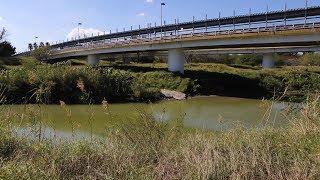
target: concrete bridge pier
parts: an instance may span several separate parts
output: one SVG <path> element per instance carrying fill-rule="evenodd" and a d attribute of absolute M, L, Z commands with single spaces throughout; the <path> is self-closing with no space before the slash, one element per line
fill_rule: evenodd
<path fill-rule="evenodd" d="M 122 59 L 123 64 L 127 65 L 130 64 L 131 61 L 129 57 L 125 55 L 124 56 L 123 54 Z"/>
<path fill-rule="evenodd" d="M 262 67 L 263 69 L 274 68 L 275 64 L 274 54 L 272 53 L 266 53 L 268 54 L 263 54 L 263 58 Z"/>
<path fill-rule="evenodd" d="M 181 72 L 179 73 L 184 74 L 184 66 L 186 62 L 185 54 L 184 53 L 183 49 L 170 49 L 168 52 L 168 68 L 170 72 Z"/>
<path fill-rule="evenodd" d="M 100 60 L 98 55 L 88 55 L 87 60 L 89 65 L 92 66 L 97 66 L 98 65 Z"/>

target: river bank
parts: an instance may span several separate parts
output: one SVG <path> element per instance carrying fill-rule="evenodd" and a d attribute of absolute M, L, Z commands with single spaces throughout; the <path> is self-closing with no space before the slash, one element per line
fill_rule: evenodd
<path fill-rule="evenodd" d="M 246 66 L 230 66 L 222 64 L 208 63 L 188 63 L 185 67 L 185 74 L 179 77 L 188 78 L 196 82 L 200 86 L 197 90 L 197 95 L 214 95 L 245 98 L 262 99 L 279 99 L 292 102 L 301 102 L 306 100 L 308 94 L 316 93 L 320 91 L 320 66 L 286 66 L 273 69 L 262 69 L 258 67 Z M 140 64 L 135 63 L 128 65 L 121 65 L 117 64 L 105 65 L 105 67 L 112 67 L 117 69 L 133 71 L 134 72 L 147 72 L 161 70 L 165 71 L 167 67 L 166 63 L 150 63 Z"/>
<path fill-rule="evenodd" d="M 140 118 L 124 119 L 116 125 L 108 125 L 108 121 L 112 118 L 107 103 L 103 106 L 107 117 L 104 134 L 104 138 L 97 139 L 93 137 L 87 141 L 78 141 L 58 142 L 42 137 L 43 125 L 35 121 L 41 117 L 34 113 L 28 113 L 23 116 L 0 108 L 0 158 L 1 162 L 0 171 L 0 177 L 4 179 L 318 179 L 320 175 L 320 161 L 319 157 L 320 147 L 320 113 L 319 98 L 316 97 L 305 103 L 299 114 L 290 115 L 295 109 L 286 110 L 289 126 L 281 128 L 274 128 L 266 125 L 257 129 L 245 129 L 240 126 L 224 132 L 214 132 L 206 130 L 196 129 L 191 130 L 184 127 L 179 119 L 172 119 L 168 122 L 159 122 L 147 113 L 138 112 Z M 35 134 L 35 138 L 30 140 L 30 136 L 15 136 L 14 124 L 12 124 L 14 117 L 26 118 L 33 122 L 30 126 L 30 133 Z M 71 117 L 66 119 L 72 126 L 75 133 L 79 126 Z M 68 118 L 68 106 L 62 104 L 61 108 L 66 109 L 66 115 Z M 87 111 L 90 118 L 91 114 L 90 107 Z M 92 118 L 89 122 L 93 122 L 96 118 Z"/>
<path fill-rule="evenodd" d="M 234 67 L 222 64 L 206 63 L 190 63 L 186 65 L 186 70 L 184 75 L 167 72 L 166 64 L 161 63 L 120 65 L 116 63 L 112 63 L 102 62 L 99 68 L 90 68 L 78 62 L 71 61 L 50 65 L 32 61 L 32 59 L 23 59 L 24 64 L 17 66 L 9 66 L 4 70 L 1 71 L 0 83 L 1 89 L 5 95 L 9 104 L 41 103 L 50 104 L 58 104 L 62 101 L 68 104 L 100 104 L 104 101 L 115 103 L 120 102 L 154 102 L 167 98 L 160 92 L 164 89 L 184 93 L 189 97 L 201 95 L 217 95 L 221 96 L 260 99 L 279 99 L 284 101 L 299 102 L 306 100 L 308 94 L 313 94 L 320 91 L 320 70 L 319 66 L 303 66 L 283 67 L 274 69 L 264 70 L 254 67 L 242 66 Z"/>
<path fill-rule="evenodd" d="M 197 86 L 191 79 L 182 77 L 165 71 L 159 71 L 142 73 L 138 73 L 110 68 L 99 68 L 70 66 L 65 64 L 56 64 L 52 65 L 42 64 L 32 67 L 24 66 L 1 71 L 0 86 L 3 94 L 6 99 L 5 103 L 12 104 L 26 104 L 31 103 L 58 104 L 62 101 L 68 104 L 100 104 L 104 101 L 115 103 L 120 102 L 152 102 L 162 99 L 161 89 L 167 89 L 194 95 L 197 91 Z"/>

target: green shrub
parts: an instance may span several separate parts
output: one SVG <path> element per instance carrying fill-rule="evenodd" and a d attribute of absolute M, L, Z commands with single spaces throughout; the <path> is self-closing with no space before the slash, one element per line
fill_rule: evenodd
<path fill-rule="evenodd" d="M 12 46 L 13 45 L 9 42 L 5 41 L 1 42 L 0 43 L 0 57 L 9 57 L 15 54 L 16 52 L 16 48 Z"/>
<path fill-rule="evenodd" d="M 21 65 L 20 60 L 20 59 L 12 57 L 7 57 L 3 58 L 0 58 L 0 64 L 3 64 L 9 66 L 16 66 Z"/>
<path fill-rule="evenodd" d="M 253 54 L 254 55 L 249 54 L 245 54 L 243 55 L 236 55 L 235 57 L 236 61 L 235 59 L 235 64 L 242 65 L 259 66 L 262 64 L 262 57 L 261 55 L 257 55 Z"/>
<path fill-rule="evenodd" d="M 51 54 L 51 50 L 49 46 L 42 46 L 44 47 L 40 47 L 35 49 L 31 52 L 31 56 L 35 58 L 35 59 L 39 61 L 43 61 L 48 60 Z"/>
<path fill-rule="evenodd" d="M 51 65 L 44 65 L 28 66 L 6 70 L 2 72 L 0 79 L 0 84 L 6 87 L 6 95 L 10 102 L 8 103 L 22 103 L 26 102 L 33 103 L 37 102 L 46 103 L 57 103 L 60 101 L 64 101 L 68 103 L 81 103 L 85 104 L 92 103 L 101 103 L 104 99 L 112 102 L 121 101 L 151 101 L 160 99 L 160 89 L 168 89 L 186 92 L 190 89 L 194 89 L 192 81 L 186 78 L 182 78 L 171 73 L 163 72 L 141 73 L 136 73 L 108 68 L 74 67 L 60 63 Z"/>
<path fill-rule="evenodd" d="M 304 54 L 301 58 L 300 56 L 300 59 L 302 65 L 311 66 L 320 66 L 320 54 L 318 53 L 308 53 Z"/>
<path fill-rule="evenodd" d="M 0 70 L 5 69 L 5 64 L 4 66 L 3 60 L 2 62 L 0 58 Z"/>

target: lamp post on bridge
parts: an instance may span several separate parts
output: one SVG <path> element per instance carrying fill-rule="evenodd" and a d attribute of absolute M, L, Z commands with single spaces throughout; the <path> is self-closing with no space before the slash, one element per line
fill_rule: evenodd
<path fill-rule="evenodd" d="M 78 24 L 78 38 L 80 38 L 80 27 L 82 24 L 80 21 Z"/>
<path fill-rule="evenodd" d="M 266 12 L 266 18 L 265 23 L 266 21 L 266 27 L 265 28 L 269 27 L 268 26 L 268 17 L 269 9 L 269 5 L 267 5 Z"/>
<path fill-rule="evenodd" d="M 307 14 L 308 4 L 308 0 L 305 0 L 305 20 L 304 25 L 308 24 L 307 23 Z"/>
<path fill-rule="evenodd" d="M 163 8 L 166 4 L 167 3 L 161 2 L 161 27 L 163 24 Z"/>
<path fill-rule="evenodd" d="M 37 43 L 37 39 L 40 37 L 36 36 L 34 37 L 35 39 L 35 43 Z"/>
<path fill-rule="evenodd" d="M 80 27 L 82 24 L 80 21 L 78 24 L 78 44 L 80 44 Z"/>
<path fill-rule="evenodd" d="M 287 11 L 287 2 L 285 2 L 285 6 L 284 17 L 284 21 L 285 27 L 287 24 L 287 13 L 286 15 Z"/>

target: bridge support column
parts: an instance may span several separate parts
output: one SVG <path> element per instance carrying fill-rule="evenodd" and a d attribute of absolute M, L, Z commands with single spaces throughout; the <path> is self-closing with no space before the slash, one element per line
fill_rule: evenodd
<path fill-rule="evenodd" d="M 185 52 L 181 49 L 172 49 L 168 51 L 168 68 L 170 72 L 179 72 L 183 74 L 184 74 L 184 66 L 186 61 L 184 53 Z"/>
<path fill-rule="evenodd" d="M 124 65 L 130 64 L 130 58 L 128 56 L 124 55 L 123 54 L 122 59 Z"/>
<path fill-rule="evenodd" d="M 100 60 L 98 55 L 88 55 L 87 59 L 88 63 L 90 66 L 94 66 L 98 65 Z"/>
<path fill-rule="evenodd" d="M 263 58 L 262 67 L 264 69 L 273 68 L 275 65 L 274 55 L 273 53 L 269 53 L 267 54 L 263 54 Z"/>

